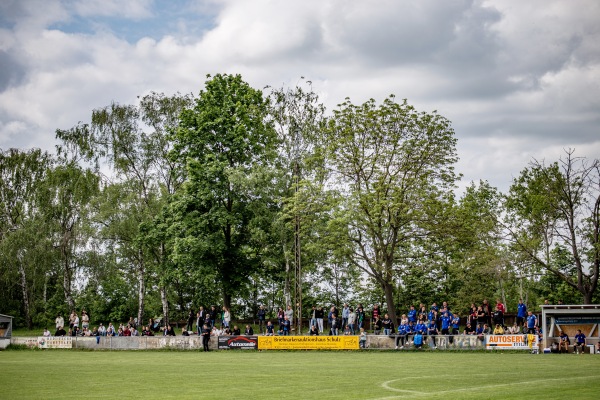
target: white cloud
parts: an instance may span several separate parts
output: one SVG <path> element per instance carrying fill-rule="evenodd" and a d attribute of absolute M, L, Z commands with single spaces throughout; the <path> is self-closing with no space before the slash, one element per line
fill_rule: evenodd
<path fill-rule="evenodd" d="M 214 14 L 214 26 L 207 30 L 192 29 L 205 23 L 201 15 L 173 13 L 175 21 L 164 20 L 164 26 L 175 26 L 174 31 L 157 38 L 152 31 L 131 42 L 111 30 L 110 23 L 87 33 L 70 33 L 60 28 L 60 22 L 76 23 L 81 17 L 156 18 L 157 10 L 150 1 L 85 1 L 73 2 L 13 1 L 0 6 L 5 19 L 15 22 L 0 28 L 0 95 L 0 147 L 12 146 L 53 148 L 55 128 L 68 128 L 89 118 L 92 109 L 116 102 L 129 103 L 149 91 L 198 93 L 207 73 L 241 73 L 254 88 L 296 83 L 301 75 L 311 80 L 330 110 L 348 96 L 357 104 L 372 98 L 381 100 L 393 93 L 424 111 L 437 110 L 452 121 L 459 140 L 459 171 L 468 172 L 467 180 L 489 179 L 490 183 L 506 189 L 511 178 L 533 157 L 558 157 L 563 146 L 598 151 L 600 98 L 600 3 L 593 1 L 564 2 L 560 1 L 406 1 L 353 2 L 341 1 L 209 1 L 194 3 L 200 9 Z"/>

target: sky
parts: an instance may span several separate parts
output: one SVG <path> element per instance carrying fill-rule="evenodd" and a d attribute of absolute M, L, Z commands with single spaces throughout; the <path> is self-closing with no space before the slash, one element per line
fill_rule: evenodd
<path fill-rule="evenodd" d="M 240 74 L 254 88 L 294 86 L 305 76 L 330 112 L 348 96 L 357 105 L 372 98 L 380 102 L 392 93 L 424 112 L 437 112 L 451 121 L 458 141 L 458 172 L 463 173 L 460 188 L 483 179 L 503 191 L 533 159 L 556 162 L 566 149 L 574 149 L 576 156 L 595 158 L 600 157 L 600 0 L 408 0 L 163 0 L 0 0 L 0 149 L 36 147 L 54 151 L 56 129 L 67 129 L 90 120 L 92 110 L 115 103 L 135 104 L 138 97 L 153 92 L 199 94 L 208 74 L 225 73 Z"/>

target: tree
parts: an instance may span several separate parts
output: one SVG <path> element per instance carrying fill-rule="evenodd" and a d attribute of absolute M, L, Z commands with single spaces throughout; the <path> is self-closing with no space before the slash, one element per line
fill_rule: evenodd
<path fill-rule="evenodd" d="M 345 199 L 339 218 L 343 219 L 347 231 L 346 240 L 350 243 L 353 253 L 350 261 L 380 284 L 385 296 L 388 312 L 395 322 L 396 318 L 394 299 L 395 282 L 398 274 L 407 260 L 403 258 L 415 243 L 428 234 L 428 227 L 435 216 L 426 212 L 431 204 L 437 202 L 444 193 L 452 187 L 456 179 L 452 166 L 457 160 L 455 147 L 456 141 L 449 121 L 436 113 L 418 112 L 405 101 L 397 104 L 392 95 L 378 106 L 373 99 L 358 106 L 347 100 L 334 113 L 327 130 L 328 158 L 335 173 L 334 178 Z"/>
<path fill-rule="evenodd" d="M 140 225 L 152 220 L 168 202 L 170 197 L 182 182 L 181 167 L 168 156 L 172 146 L 167 136 L 177 125 L 180 113 L 192 104 L 192 96 L 178 94 L 167 96 L 155 92 L 141 98 L 138 105 L 121 105 L 116 103 L 93 111 L 90 124 L 81 124 L 69 130 L 57 130 L 57 137 L 63 142 L 58 148 L 59 154 L 93 164 L 98 172 L 107 166 L 111 167 L 111 174 L 105 177 L 103 198 L 111 200 L 106 205 L 98 205 L 97 224 L 105 241 L 117 246 L 120 258 L 125 259 L 137 277 L 138 321 L 143 321 L 145 305 L 146 283 L 149 273 L 159 274 L 159 290 L 162 301 L 164 320 L 168 322 L 169 309 L 167 298 L 168 279 L 160 273 L 167 257 L 162 243 L 155 243 L 150 248 L 140 235 Z M 149 133 L 144 126 L 150 127 Z"/>
<path fill-rule="evenodd" d="M 535 266 L 551 273 L 579 292 L 585 304 L 590 304 L 597 290 L 600 267 L 600 163 L 598 159 L 591 160 L 574 156 L 574 150 L 567 150 L 565 157 L 549 165 L 536 160 L 515 179 L 505 199 L 508 238 L 512 247 Z M 569 249 L 569 258 L 565 257 L 563 249 Z"/>
<path fill-rule="evenodd" d="M 265 229 L 264 222 L 269 220 L 265 214 L 272 202 L 268 190 L 271 186 L 269 170 L 276 156 L 275 149 L 277 138 L 271 125 L 266 120 L 268 109 L 261 92 L 252 88 L 238 75 L 220 74 L 206 81 L 205 89 L 201 91 L 193 109 L 184 111 L 181 116 L 180 124 L 174 136 L 173 157 L 186 166 L 186 179 L 175 208 L 183 232 L 174 247 L 175 257 L 185 256 L 199 267 L 208 268 L 216 272 L 218 281 L 221 285 L 224 306 L 231 308 L 232 297 L 241 286 L 248 283 L 249 277 L 260 263 L 254 241 Z"/>
<path fill-rule="evenodd" d="M 27 327 L 32 329 L 36 299 L 42 298 L 40 287 L 44 285 L 47 273 L 50 269 L 52 257 L 47 255 L 48 245 L 46 227 L 40 215 L 42 208 L 40 198 L 49 167 L 52 161 L 48 154 L 38 149 L 26 151 L 11 149 L 0 153 L 0 270 L 3 280 L 0 284 L 0 300 L 1 308 L 7 307 L 5 312 L 9 311 L 8 307 L 13 301 L 13 293 L 19 296 Z"/>

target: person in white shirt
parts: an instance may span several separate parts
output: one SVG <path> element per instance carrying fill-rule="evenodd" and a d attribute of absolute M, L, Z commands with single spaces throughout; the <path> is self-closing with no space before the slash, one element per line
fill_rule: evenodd
<path fill-rule="evenodd" d="M 47 328 L 45 328 L 43 334 L 44 337 L 50 337 L 51 335 Z"/>
<path fill-rule="evenodd" d="M 56 319 L 55 318 L 55 322 L 56 330 L 57 330 L 62 327 L 64 327 L 64 319 L 59 313 Z"/>

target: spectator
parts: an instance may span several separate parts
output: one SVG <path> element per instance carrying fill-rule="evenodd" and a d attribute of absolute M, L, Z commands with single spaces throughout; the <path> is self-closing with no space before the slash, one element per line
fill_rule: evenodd
<path fill-rule="evenodd" d="M 568 336 L 565 332 L 561 330 L 560 332 L 559 339 L 559 353 L 563 353 L 563 349 L 565 353 L 568 353 L 568 349 L 570 344 L 570 340 Z"/>
<path fill-rule="evenodd" d="M 358 329 L 364 328 L 365 314 L 362 304 L 359 303 L 357 309 L 356 313 L 357 317 L 357 321 Z"/>
<path fill-rule="evenodd" d="M 407 314 L 408 321 L 411 322 L 416 323 L 417 321 L 417 312 L 415 309 L 414 305 L 410 305 L 410 308 Z"/>
<path fill-rule="evenodd" d="M 339 321 L 337 315 L 338 314 L 334 312 L 333 311 L 331 315 L 330 330 L 330 335 L 337 336 L 339 332 L 338 333 L 339 327 Z"/>
<path fill-rule="evenodd" d="M 106 330 L 105 325 L 104 327 L 102 323 L 100 323 L 98 328 L 98 332 L 100 336 L 106 336 Z"/>
<path fill-rule="evenodd" d="M 150 330 L 148 326 L 144 326 L 142 332 L 142 336 L 154 336 L 154 334 L 151 329 Z"/>
<path fill-rule="evenodd" d="M 230 309 L 224 306 L 223 309 L 222 326 L 226 328 L 227 327 L 229 327 L 231 319 L 231 315 L 229 310 Z"/>
<path fill-rule="evenodd" d="M 471 323 L 467 323 L 465 328 L 464 330 L 464 334 L 467 335 L 472 335 L 476 333 L 475 329 L 472 327 Z"/>
<path fill-rule="evenodd" d="M 78 330 L 79 332 L 79 326 L 80 322 L 79 315 L 78 317 L 77 313 L 73 312 L 74 316 L 73 319 L 73 323 L 72 325 L 74 336 Z"/>
<path fill-rule="evenodd" d="M 59 326 L 54 335 L 55 336 L 62 337 L 67 335 L 67 333 L 62 326 Z"/>
<path fill-rule="evenodd" d="M 421 318 L 424 320 L 422 321 L 426 321 L 428 316 L 428 312 L 425 305 L 421 303 L 417 314 L 417 320 Z"/>
<path fill-rule="evenodd" d="M 277 313 L 277 317 L 279 322 L 280 328 L 283 324 L 283 320 L 284 321 L 285 314 L 282 308 L 280 306 Z"/>
<path fill-rule="evenodd" d="M 42 335 L 44 337 L 50 337 L 51 335 L 50 331 L 46 328 L 45 328 Z"/>
<path fill-rule="evenodd" d="M 128 322 L 129 327 L 133 327 L 136 328 L 137 326 L 137 319 L 133 319 L 135 318 L 131 316 Z"/>
<path fill-rule="evenodd" d="M 442 317 L 440 318 L 441 322 L 441 328 L 442 326 L 441 333 L 443 335 L 449 335 L 450 331 L 450 326 L 452 321 L 452 317 L 450 316 L 448 311 L 444 311 Z"/>
<path fill-rule="evenodd" d="M 131 331 L 129 327 L 129 325 L 127 325 L 123 330 L 123 336 L 131 336 Z"/>
<path fill-rule="evenodd" d="M 187 321 L 186 331 L 192 331 L 193 329 L 193 323 L 196 316 L 196 313 L 194 312 L 192 307 L 190 307 L 188 312 L 188 316 Z"/>
<path fill-rule="evenodd" d="M 374 335 L 378 335 L 381 333 L 382 327 L 382 323 L 378 316 L 374 319 L 373 324 Z"/>
<path fill-rule="evenodd" d="M 209 344 L 211 332 L 211 328 L 206 324 L 204 324 L 201 333 L 203 345 L 203 349 L 205 352 L 209 351 Z"/>
<path fill-rule="evenodd" d="M 585 350 L 586 344 L 586 337 L 579 328 L 577 331 L 577 333 L 575 336 L 574 345 L 574 349 L 577 354 L 583 354 Z"/>
<path fill-rule="evenodd" d="M 498 306 L 497 305 L 492 316 L 493 323 L 497 325 L 499 324 L 500 325 L 504 327 L 504 314 Z M 501 303 L 502 307 L 504 306 Z"/>
<path fill-rule="evenodd" d="M 282 334 L 285 336 L 286 336 L 290 335 L 291 331 L 291 322 L 288 318 L 286 314 L 284 317 L 283 323 L 281 327 Z"/>
<path fill-rule="evenodd" d="M 341 326 L 345 328 L 348 325 L 349 321 L 350 309 L 347 303 L 344 303 L 342 311 L 342 319 Z"/>
<path fill-rule="evenodd" d="M 167 325 L 164 330 L 164 336 L 176 336 L 176 335 L 171 325 Z"/>
<path fill-rule="evenodd" d="M 55 327 L 57 331 L 61 328 L 64 327 L 64 319 L 61 314 L 58 314 L 55 320 Z"/>
<path fill-rule="evenodd" d="M 272 321 L 268 321 L 266 326 L 266 330 L 265 335 L 268 336 L 273 336 L 274 334 L 274 327 L 271 322 Z"/>
<path fill-rule="evenodd" d="M 208 313 L 210 318 L 210 328 L 215 325 L 215 320 L 216 322 L 218 312 L 216 308 L 217 307 L 213 305 L 211 308 L 210 312 Z"/>
<path fill-rule="evenodd" d="M 383 330 L 383 334 L 387 336 L 391 335 L 393 330 L 393 325 L 394 325 L 388 314 L 386 313 L 381 321 Z"/>
<path fill-rule="evenodd" d="M 246 325 L 245 331 L 245 335 L 247 336 L 251 336 L 255 334 L 254 333 L 253 329 L 250 325 Z"/>
<path fill-rule="evenodd" d="M 528 314 L 527 310 L 527 306 L 524 304 L 522 299 L 519 299 L 519 303 L 517 307 L 517 317 L 516 322 L 519 327 L 525 326 L 524 325 L 524 323 L 526 318 Z"/>
<path fill-rule="evenodd" d="M 343 334 L 347 336 L 347 335 L 351 335 L 352 333 L 350 329 L 349 325 L 346 325 L 344 329 L 344 330 Z"/>
<path fill-rule="evenodd" d="M 355 335 L 356 333 L 356 314 L 353 309 L 354 308 L 349 308 L 350 311 L 348 319 L 348 325 L 350 329 L 352 335 Z"/>
<path fill-rule="evenodd" d="M 324 311 L 322 307 L 318 307 L 316 313 L 315 312 L 317 323 L 317 325 L 320 333 L 323 333 L 323 329 L 324 329 L 323 325 L 324 315 Z"/>
<path fill-rule="evenodd" d="M 187 326 L 183 328 L 182 329 L 182 336 L 189 336 L 188 329 L 187 331 Z"/>
<path fill-rule="evenodd" d="M 89 329 L 89 325 L 90 319 L 86 311 L 84 309 L 82 312 L 81 322 L 82 328 L 90 330 Z"/>
<path fill-rule="evenodd" d="M 379 306 L 378 304 L 374 304 L 372 312 L 372 316 L 373 320 L 378 319 L 380 319 L 380 311 Z"/>
<path fill-rule="evenodd" d="M 406 342 L 408 336 L 407 329 L 407 325 L 401 323 L 398 327 L 398 328 L 395 340 L 395 348 L 398 349 L 398 348 L 403 349 Z"/>
<path fill-rule="evenodd" d="M 109 326 L 108 326 L 106 335 L 109 336 L 115 336 L 116 334 L 115 328 L 114 327 L 112 323 L 109 323 Z"/>
<path fill-rule="evenodd" d="M 364 329 L 364 328 L 361 327 L 360 329 L 359 340 L 359 344 L 360 348 L 364 349 L 366 348 L 367 334 Z"/>
<path fill-rule="evenodd" d="M 266 312 L 265 308 L 262 304 L 258 309 L 257 314 L 259 325 L 259 333 L 264 333 L 266 322 L 265 324 L 266 318 Z M 313 308 L 314 310 L 314 305 Z"/>
<path fill-rule="evenodd" d="M 309 331 L 309 335 L 312 336 L 317 336 L 319 335 L 319 331 L 317 326 L 316 325 L 312 325 Z"/>
<path fill-rule="evenodd" d="M 241 331 L 239 327 L 236 325 L 235 324 L 231 333 L 232 336 L 237 336 L 241 335 Z"/>
<path fill-rule="evenodd" d="M 284 313 L 287 317 L 289 321 L 291 326 L 293 326 L 293 321 L 294 313 L 292 308 L 291 305 L 288 305 L 287 308 Z"/>
<path fill-rule="evenodd" d="M 493 332 L 494 335 L 504 335 L 505 332 L 502 326 L 503 325 L 497 324 L 496 325 Z"/>
<path fill-rule="evenodd" d="M 530 311 L 528 311 L 527 322 L 527 333 L 530 334 L 535 334 L 535 330 L 537 326 L 537 317 Z"/>

